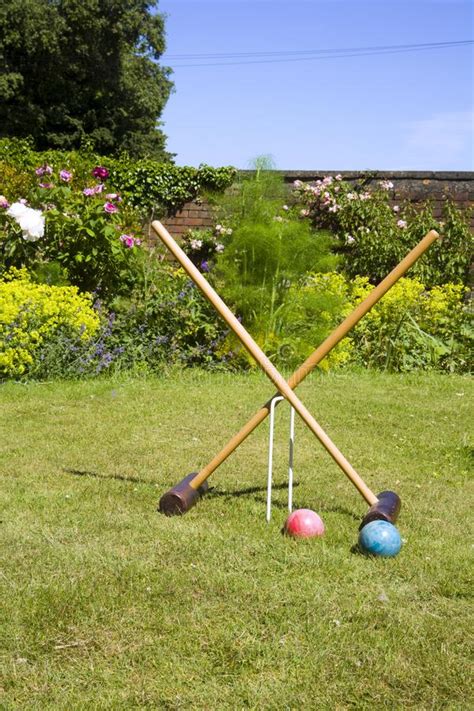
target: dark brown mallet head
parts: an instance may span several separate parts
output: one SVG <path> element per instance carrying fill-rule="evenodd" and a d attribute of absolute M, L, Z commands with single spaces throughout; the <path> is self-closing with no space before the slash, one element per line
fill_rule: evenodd
<path fill-rule="evenodd" d="M 401 501 L 398 495 L 392 491 L 384 491 L 377 495 L 378 501 L 374 504 L 373 504 L 363 519 L 361 524 L 359 530 L 372 521 L 377 520 L 384 520 L 390 523 L 395 524 L 399 514 L 401 506 Z"/>
<path fill-rule="evenodd" d="M 206 480 L 197 490 L 190 486 L 189 482 L 196 476 L 196 471 L 184 477 L 180 482 L 165 493 L 161 498 L 159 504 L 159 511 L 167 516 L 180 515 L 185 513 L 196 504 L 199 499 L 208 491 L 209 486 Z"/>

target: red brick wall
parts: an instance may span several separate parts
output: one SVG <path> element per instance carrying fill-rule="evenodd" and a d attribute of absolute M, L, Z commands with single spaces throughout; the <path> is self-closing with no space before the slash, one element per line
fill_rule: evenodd
<path fill-rule="evenodd" d="M 460 207 L 474 207 L 474 172 L 468 172 L 363 171 L 362 171 L 340 171 L 343 179 L 349 181 L 364 180 L 368 186 L 376 186 L 379 180 L 390 180 L 395 185 L 392 194 L 394 204 L 407 199 L 415 204 L 429 200 L 433 202 L 435 216 L 440 218 L 443 204 L 447 199 L 451 199 Z M 187 229 L 211 227 L 213 222 L 210 206 L 203 201 L 187 203 L 180 212 L 163 219 L 163 222 L 173 236 L 180 237 Z M 308 183 L 329 175 L 335 176 L 338 171 L 278 171 L 290 188 L 292 183 L 298 179 Z M 470 223 L 474 230 L 474 210 Z"/>
<path fill-rule="evenodd" d="M 191 202 L 185 204 L 182 210 L 175 215 L 163 219 L 163 223 L 173 236 L 180 236 L 189 229 L 198 228 L 203 228 L 212 227 L 214 223 L 209 205 L 204 202 Z"/>

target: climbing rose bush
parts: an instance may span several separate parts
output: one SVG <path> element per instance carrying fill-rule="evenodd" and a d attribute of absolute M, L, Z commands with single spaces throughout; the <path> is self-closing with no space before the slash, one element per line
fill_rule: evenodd
<path fill-rule="evenodd" d="M 435 219 L 429 202 L 422 207 L 395 203 L 394 184 L 388 180 L 379 181 L 378 185 L 369 188 L 362 182 L 353 183 L 345 181 L 339 176 L 329 176 L 312 183 L 295 182 L 293 186 L 293 197 L 301 218 L 308 218 L 319 228 L 330 229 L 338 239 L 343 271 L 350 276 L 367 276 L 372 284 L 378 283 L 423 237 L 431 229 L 438 231 L 443 238 L 443 242 L 432 245 L 427 253 L 411 270 L 411 274 L 417 276 L 427 288 L 449 282 L 467 284 L 474 246 L 474 236 L 470 228 L 470 212 L 461 210 L 448 201 L 444 204 L 442 220 Z"/>

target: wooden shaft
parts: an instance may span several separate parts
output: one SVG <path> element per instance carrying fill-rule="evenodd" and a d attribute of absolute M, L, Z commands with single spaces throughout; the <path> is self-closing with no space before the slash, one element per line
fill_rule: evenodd
<path fill-rule="evenodd" d="M 222 300 L 160 222 L 154 221 L 151 225 L 160 238 L 176 258 L 194 282 L 234 332 L 248 351 L 272 381 L 282 395 L 287 399 L 309 428 L 320 441 L 334 460 L 354 485 L 370 506 L 379 501 L 359 475 L 302 403 L 282 376 L 231 311 Z"/>
<path fill-rule="evenodd" d="M 363 317 L 408 270 L 419 258 L 439 237 L 438 233 L 432 230 L 424 237 L 388 275 L 384 278 L 354 310 L 325 340 L 308 358 L 288 380 L 289 387 L 295 389 L 305 378 Z M 241 429 L 204 468 L 200 470 L 190 482 L 191 488 L 198 489 L 202 484 L 268 416 L 273 397 L 255 413 L 255 414 Z"/>

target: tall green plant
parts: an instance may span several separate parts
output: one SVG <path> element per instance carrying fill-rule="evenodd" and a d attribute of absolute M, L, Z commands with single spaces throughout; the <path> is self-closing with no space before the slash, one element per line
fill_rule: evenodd
<path fill-rule="evenodd" d="M 309 272 L 330 270 L 335 267 L 336 257 L 331 253 L 332 237 L 327 231 L 314 231 L 311 225 L 285 204 L 286 190 L 282 179 L 270 169 L 269 162 L 260 160 L 253 175 L 243 176 L 218 204 L 218 215 L 227 231 L 222 238 L 224 248 L 217 258 L 216 277 L 225 299 L 230 302 L 260 343 L 270 351 L 286 328 L 281 313 L 291 287 Z"/>

